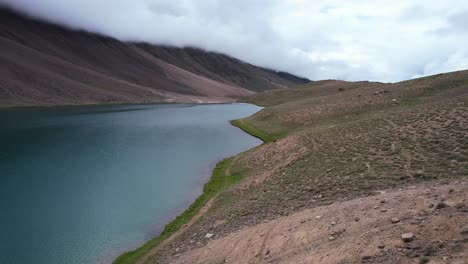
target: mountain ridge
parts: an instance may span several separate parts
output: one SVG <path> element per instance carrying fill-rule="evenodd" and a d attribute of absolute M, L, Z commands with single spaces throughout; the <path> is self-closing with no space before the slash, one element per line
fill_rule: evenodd
<path fill-rule="evenodd" d="M 181 48 L 130 42 L 123 42 L 114 38 L 81 30 L 68 29 L 63 26 L 41 21 L 15 12 L 5 8 L 0 8 L 0 90 L 0 103 L 1 107 L 22 106 L 38 106 L 116 103 L 187 102 L 230 102 L 259 91 L 292 86 L 305 83 L 309 80 L 285 73 L 259 67 L 220 53 L 204 51 L 193 47 Z"/>

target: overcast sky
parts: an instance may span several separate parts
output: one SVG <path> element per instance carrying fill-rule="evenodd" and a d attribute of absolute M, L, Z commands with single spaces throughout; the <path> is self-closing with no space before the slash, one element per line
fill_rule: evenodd
<path fill-rule="evenodd" d="M 122 40 L 145 41 L 152 43 L 182 46 L 193 46 L 225 53 L 254 64 L 305 76 L 313 80 L 326 79 L 395 81 L 448 71 L 468 69 L 468 1 L 456 0 L 433 1 L 429 0 L 357 0 L 353 1 L 289 0 L 76 0 L 0 0 L 14 8 L 35 16 L 72 27 L 106 34 Z"/>

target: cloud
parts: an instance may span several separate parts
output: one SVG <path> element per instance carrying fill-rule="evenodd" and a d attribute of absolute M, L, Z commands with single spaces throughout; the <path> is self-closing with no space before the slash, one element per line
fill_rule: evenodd
<path fill-rule="evenodd" d="M 468 2 L 455 0 L 438 1 L 404 0 L 309 1 L 305 0 L 156 0 L 82 0 L 78 1 L 52 0 L 0 0 L 4 4 L 31 15 L 74 28 L 97 32 L 128 41 L 144 41 L 156 44 L 166 44 L 178 46 L 193 46 L 225 53 L 257 65 L 290 72 L 314 79 L 329 79 L 395 81 L 447 71 L 468 69 L 468 49 L 464 47 L 468 40 L 466 26 L 468 14 Z"/>

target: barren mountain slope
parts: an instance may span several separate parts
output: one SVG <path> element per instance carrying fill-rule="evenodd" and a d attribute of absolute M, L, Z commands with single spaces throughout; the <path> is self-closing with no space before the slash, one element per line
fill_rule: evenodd
<path fill-rule="evenodd" d="M 26 17 L 4 9 L 0 9 L 0 106 L 52 105 L 106 103 L 179 102 L 226 102 L 251 94 L 256 91 L 293 85 L 306 82 L 307 80 L 257 67 L 218 53 L 207 52 L 196 49 L 169 48 L 146 44 L 138 44 L 122 42 L 115 39 L 88 32 L 72 30 Z M 171 58 L 165 55 L 170 49 Z"/>

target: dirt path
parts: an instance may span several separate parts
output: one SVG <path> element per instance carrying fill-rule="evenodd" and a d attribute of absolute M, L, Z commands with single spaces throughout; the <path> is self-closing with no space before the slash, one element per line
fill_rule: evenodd
<path fill-rule="evenodd" d="M 144 264 L 147 260 L 149 256 L 156 254 L 158 250 L 175 239 L 183 233 L 197 221 L 201 216 L 207 212 L 212 205 L 216 197 L 217 196 L 215 196 L 208 201 L 197 213 L 188 223 L 184 225 L 177 231 L 168 238 L 164 240 L 157 246 L 152 249 L 143 256 L 137 263 L 138 264 Z"/>
<path fill-rule="evenodd" d="M 461 264 L 468 263 L 468 189 L 468 181 L 464 180 L 453 180 L 444 184 L 434 183 L 426 183 L 402 189 L 383 191 L 377 195 L 329 205 L 306 210 L 262 224 L 240 230 L 225 237 L 210 241 L 205 247 L 194 249 L 172 259 L 169 263 L 342 263 L 418 263 L 424 254 L 433 263 L 452 263 Z M 401 234 L 410 232 L 417 236 L 411 243 L 402 242 Z"/>

